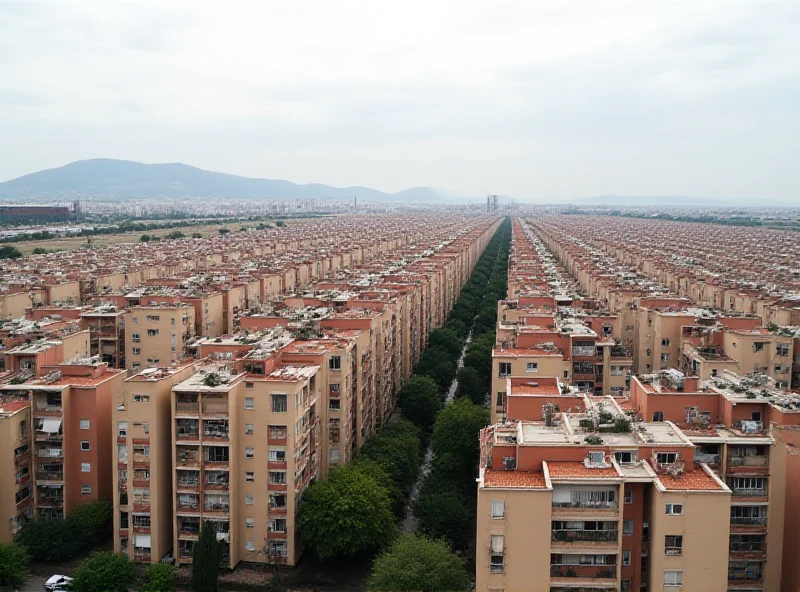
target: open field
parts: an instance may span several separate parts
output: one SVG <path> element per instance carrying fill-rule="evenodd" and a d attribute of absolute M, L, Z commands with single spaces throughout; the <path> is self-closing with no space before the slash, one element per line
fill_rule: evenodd
<path fill-rule="evenodd" d="M 98 235 L 87 237 L 62 237 L 39 241 L 10 242 L 25 256 L 32 254 L 33 250 L 37 248 L 43 248 L 49 250 L 73 250 L 84 248 L 90 239 L 92 247 L 100 247 L 114 244 L 138 242 L 143 234 L 162 238 L 166 235 L 178 230 L 188 237 L 193 233 L 198 232 L 202 234 L 204 238 L 218 234 L 219 229 L 225 227 L 232 231 L 237 231 L 242 227 L 255 228 L 261 223 L 274 225 L 275 221 L 240 221 L 224 224 L 213 223 L 181 228 L 169 228 L 154 230 L 129 232 L 116 234 Z M 283 223 L 290 224 L 290 220 Z"/>

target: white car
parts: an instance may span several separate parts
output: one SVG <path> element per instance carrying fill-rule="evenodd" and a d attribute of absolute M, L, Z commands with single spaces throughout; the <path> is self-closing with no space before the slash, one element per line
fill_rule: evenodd
<path fill-rule="evenodd" d="M 73 578 L 63 575 L 56 574 L 50 577 L 45 583 L 45 590 L 48 592 L 59 592 L 68 590 L 68 586 L 73 580 Z"/>

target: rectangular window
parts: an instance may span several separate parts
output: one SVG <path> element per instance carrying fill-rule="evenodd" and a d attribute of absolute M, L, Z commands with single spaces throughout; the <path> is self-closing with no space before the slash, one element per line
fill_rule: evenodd
<path fill-rule="evenodd" d="M 511 363 L 505 362 L 500 362 L 499 364 L 498 377 L 503 378 L 507 377 L 511 375 Z"/>
<path fill-rule="evenodd" d="M 753 350 L 754 352 L 758 352 L 763 351 L 764 347 L 764 342 L 754 342 L 753 345 Z"/>
<path fill-rule="evenodd" d="M 245 388 L 248 389 L 253 389 L 254 387 L 254 383 L 252 382 L 245 382 Z"/>
<path fill-rule="evenodd" d="M 158 329 L 148 329 L 147 333 L 150 337 L 154 336 L 158 336 L 160 332 Z"/>
<path fill-rule="evenodd" d="M 254 496 L 251 494 L 246 494 L 245 499 L 245 503 L 248 505 L 253 505 L 254 503 Z"/>
<path fill-rule="evenodd" d="M 254 551 L 255 549 L 255 545 L 253 541 L 251 540 L 247 540 L 246 543 L 245 547 L 246 551 Z"/>
<path fill-rule="evenodd" d="M 146 317 L 148 322 L 159 322 L 160 320 L 160 316 L 154 315 L 147 315 L 147 317 Z"/>
<path fill-rule="evenodd" d="M 329 360 L 329 369 L 332 370 L 340 370 L 341 368 L 341 357 L 337 355 L 333 356 L 331 356 Z"/>
<path fill-rule="evenodd" d="M 278 532 L 283 533 L 287 531 L 287 522 L 285 518 L 273 518 L 269 520 L 268 530 L 271 532 Z"/>
<path fill-rule="evenodd" d="M 268 457 L 269 462 L 273 462 L 280 463 L 286 462 L 286 451 L 283 449 L 270 449 L 269 452 L 269 459 Z"/>
<path fill-rule="evenodd" d="M 132 342 L 135 343 L 139 343 L 140 341 L 140 334 L 138 333 L 132 333 Z"/>
<path fill-rule="evenodd" d="M 683 504 L 677 504 L 667 503 L 666 506 L 666 515 L 683 515 Z"/>
<path fill-rule="evenodd" d="M 623 566 L 629 566 L 631 563 L 631 551 L 629 550 L 623 550 L 622 555 L 622 562 Z"/>
<path fill-rule="evenodd" d="M 87 494 L 91 494 L 91 485 L 89 484 L 82 484 L 81 489 L 81 493 L 85 495 Z"/>
<path fill-rule="evenodd" d="M 272 425 L 268 427 L 268 439 L 283 440 L 287 438 L 287 430 L 286 426 L 278 426 Z"/>
<path fill-rule="evenodd" d="M 331 448 L 329 451 L 329 462 L 332 463 L 337 463 L 339 462 L 341 457 L 340 454 L 340 450 L 337 448 Z"/>
<path fill-rule="evenodd" d="M 491 535 L 490 544 L 490 573 L 502 573 L 504 570 L 504 535 Z"/>
<path fill-rule="evenodd" d="M 141 349 L 137 347 L 133 347 L 135 348 L 132 348 L 132 354 L 134 355 L 138 355 L 141 353 Z"/>
<path fill-rule="evenodd" d="M 503 407 L 506 393 L 503 391 L 498 391 L 496 397 L 496 406 L 499 407 Z"/>
<path fill-rule="evenodd" d="M 286 494 L 269 493 L 269 507 L 272 509 L 286 509 Z"/>
<path fill-rule="evenodd" d="M 491 515 L 492 519 L 500 519 L 504 518 L 505 512 L 505 500 L 491 500 Z"/>
<path fill-rule="evenodd" d="M 246 482 L 254 482 L 254 472 L 250 471 L 245 472 Z"/>
<path fill-rule="evenodd" d="M 615 451 L 614 456 L 619 464 L 632 464 L 636 462 L 638 457 L 638 451 Z"/>
<path fill-rule="evenodd" d="M 678 570 L 668 570 L 664 572 L 664 587 L 682 587 L 682 579 L 683 572 Z"/>
<path fill-rule="evenodd" d="M 271 406 L 272 412 L 279 413 L 284 413 L 288 411 L 287 394 L 271 394 Z"/>
<path fill-rule="evenodd" d="M 254 433 L 254 424 L 246 424 L 245 427 L 245 435 L 253 435 Z"/>
<path fill-rule="evenodd" d="M 341 408 L 340 400 L 338 399 L 329 399 L 329 409 L 335 411 L 339 411 Z"/>
<path fill-rule="evenodd" d="M 653 422 L 663 422 L 664 420 L 664 415 L 663 411 L 655 411 L 653 414 Z"/>
<path fill-rule="evenodd" d="M 656 462 L 660 464 L 672 464 L 676 463 L 678 458 L 678 454 L 674 452 L 656 452 Z"/>
<path fill-rule="evenodd" d="M 80 422 L 80 429 L 82 430 L 86 430 L 90 429 L 90 420 L 88 419 L 81 419 Z"/>
<path fill-rule="evenodd" d="M 286 472 L 282 471 L 269 471 L 268 473 L 269 483 L 275 485 L 286 485 Z"/>
<path fill-rule="evenodd" d="M 254 398 L 252 397 L 245 397 L 245 409 L 254 409 Z"/>
<path fill-rule="evenodd" d="M 628 489 L 627 488 L 624 492 L 624 503 L 627 504 L 632 504 L 633 502 L 633 491 Z"/>
<path fill-rule="evenodd" d="M 669 346 L 670 344 L 670 340 L 669 338 L 665 338 L 661 340 L 661 345 L 664 346 Z"/>
<path fill-rule="evenodd" d="M 91 464 L 89 463 L 81 463 L 81 472 L 87 472 L 85 473 L 91 472 Z"/>
<path fill-rule="evenodd" d="M 665 554 L 669 556 L 678 556 L 682 555 L 682 535 L 665 535 Z"/>
<path fill-rule="evenodd" d="M 245 449 L 245 458 L 248 459 L 253 459 L 254 457 L 254 448 L 249 447 Z"/>
<path fill-rule="evenodd" d="M 776 354 L 779 356 L 788 356 L 789 354 L 789 347 L 791 347 L 787 344 L 776 344 Z"/>
<path fill-rule="evenodd" d="M 634 521 L 632 520 L 624 520 L 623 523 L 623 535 L 628 536 L 632 535 L 634 530 Z"/>
<path fill-rule="evenodd" d="M 150 396 L 148 395 L 134 395 L 133 397 L 133 401 L 135 402 L 146 403 L 150 402 Z"/>
<path fill-rule="evenodd" d="M 250 517 L 246 517 L 246 527 L 249 528 L 253 528 L 254 526 L 254 518 Z"/>
<path fill-rule="evenodd" d="M 528 362 L 526 365 L 526 372 L 532 373 L 537 372 L 538 372 L 538 363 L 536 362 Z"/>
<path fill-rule="evenodd" d="M 90 442 L 85 440 L 80 442 L 80 450 L 83 451 L 87 451 L 91 450 Z"/>

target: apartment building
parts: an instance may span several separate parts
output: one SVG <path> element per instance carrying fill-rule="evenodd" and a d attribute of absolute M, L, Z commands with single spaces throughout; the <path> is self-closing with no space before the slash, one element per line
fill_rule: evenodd
<path fill-rule="evenodd" d="M 317 413 L 321 386 L 317 379 L 318 366 L 295 367 L 286 366 L 266 374 L 240 373 L 228 365 L 213 363 L 197 367 L 196 374 L 172 388 L 173 436 L 173 501 L 175 558 L 178 564 L 191 563 L 192 551 L 202 524 L 207 521 L 213 526 L 224 549 L 224 563 L 231 568 L 241 561 L 264 563 L 295 563 L 300 553 L 294 518 L 302 494 L 318 473 L 319 423 Z"/>
<path fill-rule="evenodd" d="M 4 540 L 9 540 L 27 518 L 54 519 L 66 517 L 76 505 L 100 499 L 110 500 L 112 484 L 110 410 L 111 400 L 120 390 L 125 372 L 111 369 L 94 359 L 85 359 L 70 363 L 41 367 L 42 377 L 18 384 L 7 384 L 0 386 L 2 437 L 7 443 L 5 465 L 9 477 L 4 481 L 15 507 L 4 501 L 3 514 L 9 519 L 2 533 Z"/>
<path fill-rule="evenodd" d="M 125 368 L 125 322 L 126 312 L 113 305 L 100 305 L 80 313 L 81 326 L 90 331 L 90 355 L 99 356 L 101 360 L 113 368 Z"/>
<path fill-rule="evenodd" d="M 127 315 L 125 336 L 125 362 L 128 368 L 135 371 L 147 368 L 155 368 L 179 362 L 183 359 L 184 349 L 195 336 L 195 307 L 182 303 L 175 299 L 174 303 L 138 305 L 131 306 Z"/>
<path fill-rule="evenodd" d="M 171 367 L 149 368 L 124 380 L 123 388 L 111 402 L 111 422 L 113 441 L 113 466 L 114 550 L 124 554 L 138 562 L 158 562 L 173 550 L 173 522 L 172 407 L 172 387 L 190 377 L 194 372 L 195 360 L 190 359 Z"/>

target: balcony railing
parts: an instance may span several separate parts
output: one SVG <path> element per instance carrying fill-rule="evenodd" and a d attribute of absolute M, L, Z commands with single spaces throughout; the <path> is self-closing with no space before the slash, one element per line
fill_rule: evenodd
<path fill-rule="evenodd" d="M 743 581 L 760 582 L 763 576 L 761 569 L 729 569 L 728 574 L 728 581 Z"/>
<path fill-rule="evenodd" d="M 698 463 L 714 464 L 718 464 L 720 461 L 720 454 L 713 454 L 699 453 L 695 452 L 694 457 L 694 461 Z"/>
<path fill-rule="evenodd" d="M 554 508 L 574 508 L 595 509 L 606 510 L 604 509 L 617 510 L 617 502 L 601 501 L 592 502 L 590 501 L 581 501 L 559 502 L 554 501 L 551 506 Z"/>
<path fill-rule="evenodd" d="M 568 578 L 572 577 L 581 578 L 587 578 L 610 579 L 616 578 L 616 565 L 551 565 L 551 577 L 557 577 Z"/>
<path fill-rule="evenodd" d="M 63 481 L 64 477 L 64 472 L 48 471 L 38 470 L 35 477 L 39 480 L 52 481 Z"/>
<path fill-rule="evenodd" d="M 614 530 L 601 531 L 575 530 L 559 530 L 557 531 L 552 531 L 552 541 L 561 542 L 611 542 L 616 543 L 618 539 L 618 531 Z"/>
<path fill-rule="evenodd" d="M 750 497 L 767 497 L 767 488 L 735 488 L 731 487 L 733 495 L 737 496 Z"/>
<path fill-rule="evenodd" d="M 744 517 L 738 516 L 736 517 L 730 517 L 730 525 L 743 526 L 766 526 L 767 522 L 767 516 L 749 517 Z"/>
<path fill-rule="evenodd" d="M 176 411 L 179 413 L 199 413 L 199 402 L 180 402 L 179 400 L 176 404 Z"/>
<path fill-rule="evenodd" d="M 595 346 L 572 346 L 572 356 L 593 357 L 595 356 L 596 350 Z"/>
<path fill-rule="evenodd" d="M 728 457 L 728 467 L 734 468 L 737 467 L 764 468 L 768 467 L 769 461 L 769 456 L 748 456 L 746 457 Z"/>
<path fill-rule="evenodd" d="M 729 545 L 729 552 L 736 553 L 763 553 L 765 549 L 765 542 L 744 542 L 732 541 Z"/>

